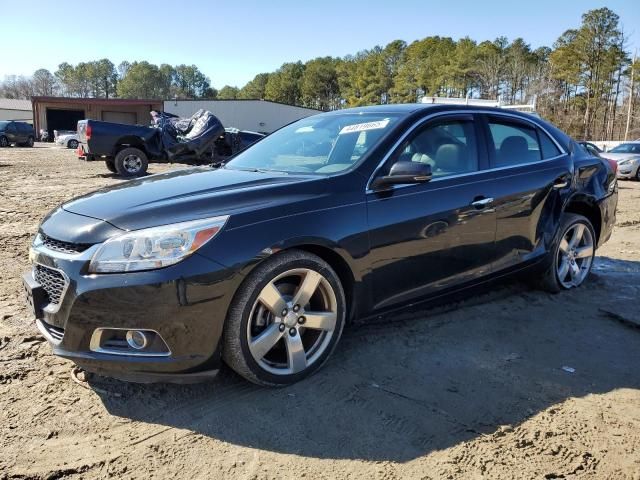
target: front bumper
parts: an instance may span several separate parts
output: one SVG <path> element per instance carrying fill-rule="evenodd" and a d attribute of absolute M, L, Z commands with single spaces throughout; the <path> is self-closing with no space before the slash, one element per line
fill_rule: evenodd
<path fill-rule="evenodd" d="M 617 174 L 617 178 L 622 179 L 632 179 L 637 177 L 638 171 L 640 167 L 639 165 L 625 166 L 626 165 L 620 166 L 619 164 Z"/>
<path fill-rule="evenodd" d="M 123 379 L 142 382 L 157 381 L 197 381 L 211 377 L 220 366 L 220 341 L 225 317 L 233 295 L 241 280 L 240 275 L 213 261 L 196 254 L 173 266 L 152 271 L 109 274 L 88 274 L 88 262 L 99 245 L 94 246 L 78 254 L 68 254 L 50 250 L 42 245 L 32 250 L 31 257 L 34 264 L 63 273 L 66 280 L 64 291 L 58 303 L 36 304 L 33 308 L 39 329 L 52 346 L 54 354 L 71 360 L 88 371 Z M 157 332 L 168 348 L 168 354 L 161 356 L 132 351 L 117 354 L 106 353 L 92 343 L 96 329 L 146 330 Z M 27 272 L 25 282 L 34 279 L 33 272 Z M 36 303 L 43 302 L 34 297 Z"/>

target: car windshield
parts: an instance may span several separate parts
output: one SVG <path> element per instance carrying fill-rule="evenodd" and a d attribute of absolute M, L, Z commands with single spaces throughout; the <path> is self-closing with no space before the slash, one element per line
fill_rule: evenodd
<path fill-rule="evenodd" d="M 610 153 L 640 153 L 640 143 L 636 144 L 632 143 L 627 143 L 625 144 L 621 144 L 610 150 Z"/>
<path fill-rule="evenodd" d="M 298 121 L 273 133 L 230 160 L 224 168 L 275 171 L 290 173 L 306 173 L 326 175 L 344 171 L 358 163 L 360 159 L 376 145 L 398 119 L 397 115 L 372 113 L 368 114 L 340 114 L 312 116 Z"/>
<path fill-rule="evenodd" d="M 6 121 L 0 121 L 0 130 L 5 130 L 7 126 L 10 122 Z"/>

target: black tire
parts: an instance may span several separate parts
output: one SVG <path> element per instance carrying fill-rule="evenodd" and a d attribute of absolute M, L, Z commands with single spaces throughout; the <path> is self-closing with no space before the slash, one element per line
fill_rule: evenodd
<path fill-rule="evenodd" d="M 73 139 L 68 141 L 67 146 L 69 149 L 73 149 L 74 150 L 78 148 L 78 141 Z"/>
<path fill-rule="evenodd" d="M 142 176 L 146 173 L 148 166 L 148 160 L 146 154 L 140 149 L 131 147 L 127 147 L 118 152 L 115 157 L 114 162 L 117 173 L 121 176 L 126 177 L 137 177 Z"/>
<path fill-rule="evenodd" d="M 9 147 L 9 143 L 7 138 L 4 136 L 0 136 L 0 147 L 2 148 Z"/>
<path fill-rule="evenodd" d="M 301 380 L 317 371 L 327 360 L 337 345 L 344 326 L 346 313 L 346 303 L 343 288 L 337 275 L 328 263 L 315 255 L 299 250 L 288 250 L 272 257 L 256 268 L 244 281 L 236 293 L 228 312 L 224 329 L 222 350 L 224 361 L 236 372 L 251 382 L 264 386 L 286 386 Z M 264 369 L 254 358 L 249 349 L 249 341 L 247 337 L 248 324 L 258 297 L 265 286 L 278 276 L 293 269 L 309 269 L 321 274 L 331 287 L 336 298 L 336 323 L 330 339 L 321 355 L 310 365 L 306 365 L 304 370 L 290 374 L 274 374 Z"/>
<path fill-rule="evenodd" d="M 30 148 L 32 148 L 34 145 L 34 137 L 30 136 L 29 135 L 27 142 L 23 145 Z"/>
<path fill-rule="evenodd" d="M 113 173 L 118 173 L 113 159 L 109 158 L 105 160 L 105 164 L 108 170 Z"/>
<path fill-rule="evenodd" d="M 589 219 L 581 215 L 570 213 L 564 213 L 561 218 L 560 225 L 553 242 L 551 251 L 545 263 L 546 269 L 535 284 L 540 288 L 551 293 L 558 293 L 564 290 L 581 286 L 587 278 L 593 265 L 593 260 L 595 253 L 597 240 L 596 239 L 595 231 Z M 583 224 L 589 231 L 593 240 L 593 251 L 591 255 L 591 261 L 584 277 L 578 285 L 570 286 L 564 285 L 559 278 L 558 269 L 558 265 L 560 253 L 560 243 L 569 230 L 579 223 Z"/>
<path fill-rule="evenodd" d="M 636 174 L 636 180 L 639 181 L 640 181 L 640 166 L 639 166 L 637 171 Z"/>

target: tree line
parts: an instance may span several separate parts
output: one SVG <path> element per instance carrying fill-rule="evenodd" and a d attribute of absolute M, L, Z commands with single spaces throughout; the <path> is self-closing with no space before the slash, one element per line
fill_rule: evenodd
<path fill-rule="evenodd" d="M 74 65 L 64 62 L 58 66 L 58 70 L 53 73 L 46 69 L 39 69 L 30 77 L 10 75 L 0 84 L 0 97 L 28 99 L 33 96 L 64 96 L 84 98 L 141 98 L 148 99 L 187 98 L 215 98 L 217 93 L 210 85 L 210 80 L 194 65 L 181 65 L 173 66 L 166 64 L 158 66 L 145 61 L 137 62 L 122 62 L 116 67 L 108 58 L 95 61 L 83 62 Z"/>
<path fill-rule="evenodd" d="M 640 63 L 626 50 L 626 37 L 617 14 L 607 7 L 585 12 L 580 25 L 564 32 L 551 47 L 532 48 L 522 37 L 511 41 L 504 37 L 480 42 L 465 37 L 457 40 L 447 37 L 431 36 L 408 44 L 401 40 L 343 57 L 322 57 L 303 62 L 287 62 L 273 72 L 259 74 L 241 88 L 226 85 L 219 90 L 212 88 L 209 79 L 194 65 L 155 65 L 148 62 L 123 62 L 117 66 L 107 59 L 72 65 L 63 62 L 54 73 L 39 68 L 30 78 L 9 76 L 0 85 L 0 97 L 25 98 L 35 95 L 60 95 L 76 97 L 139 98 L 263 99 L 324 110 L 332 110 L 361 105 L 416 102 L 424 96 L 437 96 L 500 99 L 504 104 L 536 103 L 538 113 L 575 137 L 589 139 L 619 139 L 640 137 L 640 71 Z"/>

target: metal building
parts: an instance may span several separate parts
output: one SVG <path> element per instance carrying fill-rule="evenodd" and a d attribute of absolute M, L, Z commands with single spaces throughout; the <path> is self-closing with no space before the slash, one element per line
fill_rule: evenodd
<path fill-rule="evenodd" d="M 164 111 L 183 117 L 188 117 L 200 109 L 208 110 L 218 117 L 225 127 L 234 127 L 239 129 L 265 133 L 269 133 L 296 120 L 322 112 L 314 109 L 294 106 L 265 100 L 165 100 L 164 105 Z"/>
<path fill-rule="evenodd" d="M 0 98 L 0 120 L 10 120 L 23 121 L 32 123 L 33 120 L 31 104 L 31 100 L 24 100 Z"/>

